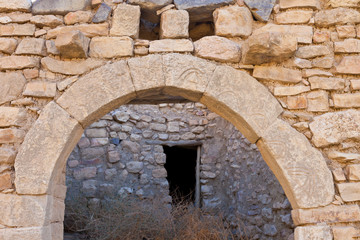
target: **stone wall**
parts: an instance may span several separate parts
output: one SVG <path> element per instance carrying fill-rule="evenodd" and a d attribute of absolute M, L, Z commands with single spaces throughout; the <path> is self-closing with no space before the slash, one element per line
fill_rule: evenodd
<path fill-rule="evenodd" d="M 61 239 L 62 213 L 64 193 L 64 178 L 60 175 L 66 159 L 85 128 L 106 113 L 134 99 L 145 102 L 157 95 L 175 95 L 205 104 L 208 108 L 229 120 L 252 142 L 257 144 L 266 161 L 283 187 L 294 209 L 292 215 L 296 226 L 295 239 L 344 239 L 358 236 L 359 208 L 360 112 L 359 61 L 359 32 L 360 16 L 358 0 L 257 1 L 253 0 L 235 1 L 211 1 L 207 6 L 199 1 L 161 1 L 152 4 L 139 1 L 96 1 L 80 0 L 72 2 L 39 0 L 32 5 L 29 0 L 2 1 L 0 3 L 0 175 L 0 201 L 4 209 L 0 214 L 1 234 L 12 240 L 26 235 L 26 239 Z M 153 27 L 150 33 L 141 35 L 140 26 L 152 21 Z M 35 221 L 27 221 L 29 210 L 36 207 L 38 215 Z M 149 40 L 138 37 L 150 35 Z"/>
<path fill-rule="evenodd" d="M 208 110 L 200 103 L 188 103 L 186 104 L 134 105 L 126 105 L 106 115 L 86 129 L 85 133 L 70 156 L 67 163 L 67 202 L 75 201 L 88 202 L 88 206 L 95 206 L 102 200 L 109 198 L 119 198 L 129 195 L 134 195 L 142 199 L 160 199 L 165 204 L 170 204 L 169 187 L 164 166 L 166 156 L 163 150 L 163 145 L 187 145 L 202 144 L 200 174 L 202 209 L 221 209 L 222 213 L 231 221 L 240 218 L 242 222 L 237 224 L 245 224 L 247 235 L 257 239 L 287 239 L 293 232 L 293 226 L 290 211 L 290 204 L 286 198 L 280 185 L 260 155 L 255 144 L 251 144 L 232 124 Z"/>

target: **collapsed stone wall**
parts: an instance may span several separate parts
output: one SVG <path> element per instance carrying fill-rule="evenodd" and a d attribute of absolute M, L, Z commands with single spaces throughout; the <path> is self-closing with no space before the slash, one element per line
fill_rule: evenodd
<path fill-rule="evenodd" d="M 189 103 L 185 104 L 135 105 L 125 105 L 105 116 L 88 127 L 83 136 L 70 156 L 67 163 L 67 202 L 76 201 L 83 203 L 87 201 L 88 207 L 95 206 L 108 197 L 117 199 L 129 195 L 133 195 L 143 199 L 160 199 L 164 205 L 172 203 L 169 194 L 169 185 L 165 168 L 166 156 L 163 150 L 163 145 L 188 145 L 201 144 L 201 155 L 200 176 L 202 209 L 220 209 L 227 219 L 235 223 L 247 225 L 245 232 L 254 239 L 288 239 L 293 233 L 293 225 L 290 212 L 290 205 L 281 187 L 271 171 L 266 165 L 255 145 L 248 142 L 240 132 L 230 123 L 207 109 L 201 103 Z M 236 223 L 237 217 L 243 222 Z"/>

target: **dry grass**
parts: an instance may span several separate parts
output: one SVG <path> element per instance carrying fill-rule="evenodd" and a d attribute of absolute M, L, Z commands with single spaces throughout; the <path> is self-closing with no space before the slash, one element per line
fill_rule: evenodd
<path fill-rule="evenodd" d="M 166 207 L 158 201 L 152 201 L 144 202 L 144 200 L 140 201 L 134 198 L 129 197 L 123 199 L 113 200 L 109 200 L 100 207 L 93 209 L 88 208 L 79 202 L 67 203 L 67 211 L 65 224 L 65 228 L 69 231 L 85 233 L 86 239 L 107 240 L 193 240 L 246 240 L 250 237 L 239 236 L 239 232 L 245 235 L 242 226 L 229 227 L 229 225 L 224 219 L 219 211 L 216 213 L 207 213 L 190 205 L 184 204 L 178 204 L 170 209 Z"/>

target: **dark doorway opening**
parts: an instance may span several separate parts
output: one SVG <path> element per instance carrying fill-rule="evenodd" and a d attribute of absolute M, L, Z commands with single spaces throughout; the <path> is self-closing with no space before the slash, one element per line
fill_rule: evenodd
<path fill-rule="evenodd" d="M 164 146 L 164 152 L 166 155 L 166 161 L 165 168 L 167 171 L 167 179 L 169 183 L 170 197 L 171 195 L 173 204 L 186 203 L 195 203 L 195 195 L 197 179 L 196 180 L 197 150 L 197 146 L 175 146 L 171 147 L 167 146 Z"/>

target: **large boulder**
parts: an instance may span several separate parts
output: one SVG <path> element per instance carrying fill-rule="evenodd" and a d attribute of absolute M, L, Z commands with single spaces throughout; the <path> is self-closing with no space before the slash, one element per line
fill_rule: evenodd
<path fill-rule="evenodd" d="M 32 13 L 35 14 L 57 14 L 64 15 L 68 13 L 68 12 L 72 12 L 81 10 L 85 10 L 91 7 L 91 0 L 68 0 L 64 1 L 54 0 L 37 0 L 33 5 L 32 9 Z"/>

